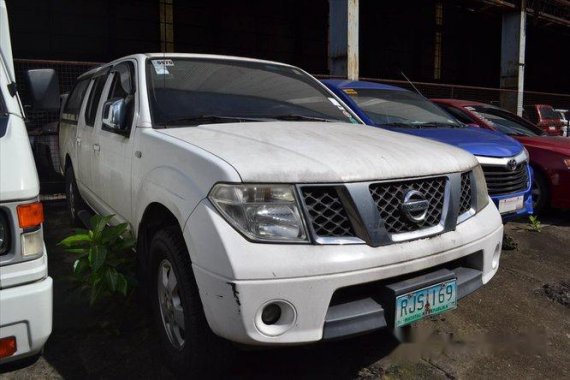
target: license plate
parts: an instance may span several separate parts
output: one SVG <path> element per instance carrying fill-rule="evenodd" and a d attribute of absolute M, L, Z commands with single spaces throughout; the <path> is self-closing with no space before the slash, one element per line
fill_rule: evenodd
<path fill-rule="evenodd" d="M 396 308 L 395 323 L 396 327 L 400 327 L 422 319 L 427 316 L 439 314 L 457 308 L 457 290 L 456 279 L 436 284 L 425 288 L 401 295 L 396 298 Z"/>
<path fill-rule="evenodd" d="M 509 198 L 500 200 L 498 209 L 501 214 L 506 213 L 513 212 L 517 210 L 522 209 L 524 204 L 524 198 L 523 196 L 519 196 L 517 197 Z"/>

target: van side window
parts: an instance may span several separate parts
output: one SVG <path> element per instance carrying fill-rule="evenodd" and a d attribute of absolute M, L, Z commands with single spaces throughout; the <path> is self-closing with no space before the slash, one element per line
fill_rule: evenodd
<path fill-rule="evenodd" d="M 92 88 L 90 92 L 86 109 L 85 114 L 86 126 L 93 126 L 95 121 L 98 107 L 103 88 L 107 79 L 107 75 L 101 75 L 94 78 L 94 82 Z"/>
<path fill-rule="evenodd" d="M 63 111 L 62 119 L 68 121 L 77 122 L 80 110 L 90 79 L 83 79 L 78 82 L 73 89 L 66 101 Z"/>
<path fill-rule="evenodd" d="M 132 62 L 125 62 L 117 65 L 112 69 L 111 74 L 113 76 L 111 86 L 106 101 L 123 99 L 125 102 L 125 108 L 126 114 L 125 123 L 126 129 L 130 129 L 131 127 L 134 115 L 135 102 L 134 75 L 134 66 Z"/>

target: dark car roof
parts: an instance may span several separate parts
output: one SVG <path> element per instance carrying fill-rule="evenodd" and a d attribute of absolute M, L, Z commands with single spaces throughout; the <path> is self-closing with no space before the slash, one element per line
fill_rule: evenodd
<path fill-rule="evenodd" d="M 430 99 L 430 100 L 437 103 L 441 103 L 459 107 L 471 106 L 478 105 L 490 107 L 495 107 L 492 105 L 475 101 L 467 100 L 456 99 L 434 98 Z"/>
<path fill-rule="evenodd" d="M 323 83 L 331 85 L 343 89 L 348 89 L 346 88 L 355 89 L 379 89 L 383 90 L 404 91 L 409 92 L 409 90 L 399 87 L 380 83 L 364 81 L 359 81 L 339 79 L 327 79 L 322 81 Z"/>

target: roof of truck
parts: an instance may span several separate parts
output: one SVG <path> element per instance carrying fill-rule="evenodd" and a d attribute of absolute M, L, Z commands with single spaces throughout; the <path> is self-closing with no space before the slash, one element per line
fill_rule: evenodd
<path fill-rule="evenodd" d="M 138 60 L 152 58 L 160 59 L 179 58 L 186 58 L 209 59 L 233 61 L 250 62 L 254 62 L 291 67 L 295 67 L 285 63 L 244 57 L 223 55 L 204 54 L 184 53 L 140 53 L 122 57 L 107 63 L 105 63 L 93 68 L 78 77 L 80 78 L 92 75 L 99 71 L 116 63 L 128 59 L 136 59 Z"/>

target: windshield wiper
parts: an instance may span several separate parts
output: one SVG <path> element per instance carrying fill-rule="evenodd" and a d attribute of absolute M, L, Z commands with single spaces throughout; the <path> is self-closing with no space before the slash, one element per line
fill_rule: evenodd
<path fill-rule="evenodd" d="M 263 121 L 258 118 L 243 117 L 237 116 L 206 115 L 200 115 L 198 116 L 186 117 L 174 119 L 169 120 L 164 123 L 165 127 L 172 126 L 177 126 L 190 125 L 194 126 L 202 124 L 221 123 L 243 122 L 258 121 Z"/>
<path fill-rule="evenodd" d="M 419 124 L 421 127 L 436 128 L 463 128 L 463 126 L 459 124 L 446 123 L 442 122 L 428 122 Z"/>
<path fill-rule="evenodd" d="M 328 119 L 310 116 L 297 114 L 283 114 L 279 115 L 275 115 L 259 116 L 262 118 L 273 119 L 277 120 L 290 121 L 307 121 L 326 122 L 330 122 L 333 120 L 329 119 Z"/>
<path fill-rule="evenodd" d="M 376 125 L 383 127 L 385 126 L 388 127 L 409 128 L 421 128 L 421 125 L 419 124 L 415 124 L 399 122 L 392 122 L 390 123 L 380 123 Z"/>

